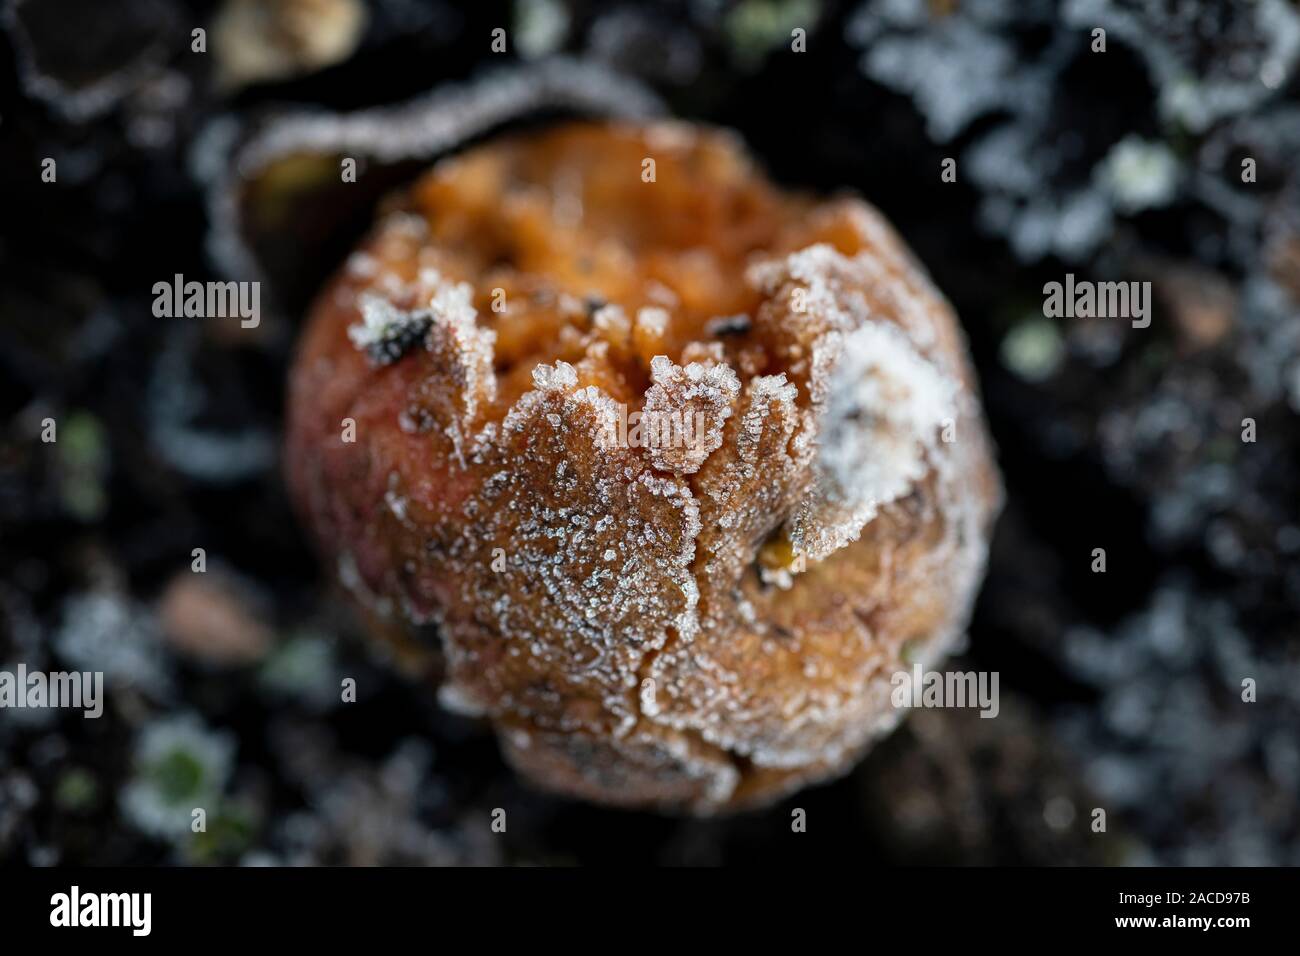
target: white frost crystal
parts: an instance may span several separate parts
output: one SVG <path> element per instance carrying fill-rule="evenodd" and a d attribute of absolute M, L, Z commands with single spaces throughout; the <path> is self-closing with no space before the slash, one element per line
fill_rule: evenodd
<path fill-rule="evenodd" d="M 809 530 L 804 523 L 805 512 L 795 514 L 797 542 L 810 557 L 820 557 L 857 538 L 863 526 L 875 516 L 881 506 L 904 496 L 929 468 L 925 453 L 934 446 L 943 425 L 956 419 L 957 384 L 924 359 L 895 325 L 880 321 L 868 322 L 841 338 L 829 380 L 816 457 L 818 492 L 843 509 L 843 516 L 832 527 Z"/>
<path fill-rule="evenodd" d="M 647 432 L 655 432 L 656 442 L 646 442 L 652 462 L 659 469 L 691 473 L 698 470 L 710 453 L 721 446 L 723 424 L 732 412 L 732 403 L 740 391 L 740 383 L 734 371 L 727 365 L 705 365 L 694 361 L 682 368 L 664 356 L 655 356 L 650 364 L 652 385 L 647 392 L 642 420 Z"/>

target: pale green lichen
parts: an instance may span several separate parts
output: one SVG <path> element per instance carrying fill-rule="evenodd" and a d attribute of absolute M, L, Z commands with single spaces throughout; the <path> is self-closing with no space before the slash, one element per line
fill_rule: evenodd
<path fill-rule="evenodd" d="M 1000 349 L 1000 355 L 1003 365 L 1025 381 L 1036 383 L 1044 381 L 1052 376 L 1059 367 L 1064 357 L 1065 349 L 1061 335 L 1054 322 L 1045 318 L 1035 317 L 1019 323 L 1003 339 Z"/>

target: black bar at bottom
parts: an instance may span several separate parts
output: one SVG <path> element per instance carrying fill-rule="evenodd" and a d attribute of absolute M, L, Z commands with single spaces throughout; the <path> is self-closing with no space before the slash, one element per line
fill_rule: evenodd
<path fill-rule="evenodd" d="M 145 938 L 189 945 L 291 942 L 331 946 L 408 937 L 422 947 L 455 946 L 457 938 L 495 947 L 513 933 L 534 945 L 560 945 L 565 938 L 607 948 L 620 938 L 670 945 L 694 943 L 698 927 L 710 927 L 730 940 L 772 933 L 849 932 L 867 949 L 890 937 L 920 943 L 944 939 L 1034 941 L 1106 938 L 1185 939 L 1196 936 L 1228 944 L 1254 932 L 1295 934 L 1299 881 L 1296 869 L 1119 869 L 879 870 L 866 866 L 834 872 L 797 869 L 614 871 L 573 870 L 129 869 L 0 870 L 0 922 L 6 943 L 79 934 L 79 942 L 134 942 Z"/>

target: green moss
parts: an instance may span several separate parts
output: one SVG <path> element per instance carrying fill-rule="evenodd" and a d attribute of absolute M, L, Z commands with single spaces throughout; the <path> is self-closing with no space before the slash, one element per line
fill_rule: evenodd
<path fill-rule="evenodd" d="M 59 778 L 55 786 L 54 799 L 57 806 L 64 811 L 79 812 L 89 809 L 96 801 L 99 795 L 98 780 L 88 771 L 77 766 L 65 771 Z"/>
<path fill-rule="evenodd" d="M 206 830 L 192 834 L 192 838 L 188 847 L 188 855 L 193 863 L 214 864 L 234 862 L 254 845 L 258 830 L 256 821 L 249 809 L 231 801 L 219 807 L 206 820 Z"/>
<path fill-rule="evenodd" d="M 181 750 L 173 750 L 165 755 L 161 760 L 149 768 L 149 776 L 157 786 L 160 792 L 168 803 L 180 803 L 190 796 L 201 792 L 205 784 L 205 769 L 201 762 L 191 753 Z"/>
<path fill-rule="evenodd" d="M 104 476 L 108 466 L 108 447 L 105 432 L 98 418 L 88 412 L 80 411 L 70 415 L 59 425 L 57 445 L 60 469 L 59 482 L 60 494 L 64 507 L 81 521 L 93 522 L 102 517 L 107 505 L 107 496 L 104 486 Z"/>
<path fill-rule="evenodd" d="M 798 27 L 810 32 L 820 13 L 820 0 L 745 0 L 730 11 L 725 22 L 725 29 L 733 54 L 738 62 L 748 68 L 756 67 L 767 53 L 782 43 L 790 41 L 792 31 Z"/>

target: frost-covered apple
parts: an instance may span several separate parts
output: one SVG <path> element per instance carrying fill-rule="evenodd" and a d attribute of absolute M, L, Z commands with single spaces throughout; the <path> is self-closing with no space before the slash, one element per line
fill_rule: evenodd
<path fill-rule="evenodd" d="M 893 673 L 939 660 L 965 628 L 1001 492 L 957 321 L 887 223 L 861 200 L 820 201 L 779 191 L 759 175 L 730 135 L 690 125 L 663 125 L 575 124 L 498 140 L 443 160 L 393 203 L 315 302 L 291 377 L 288 470 L 293 496 L 322 550 L 374 622 L 376 638 L 411 651 L 436 634 L 443 703 L 490 719 L 511 762 L 540 785 L 600 802 L 706 812 L 763 802 L 841 771 L 902 716 L 889 702 Z"/>

